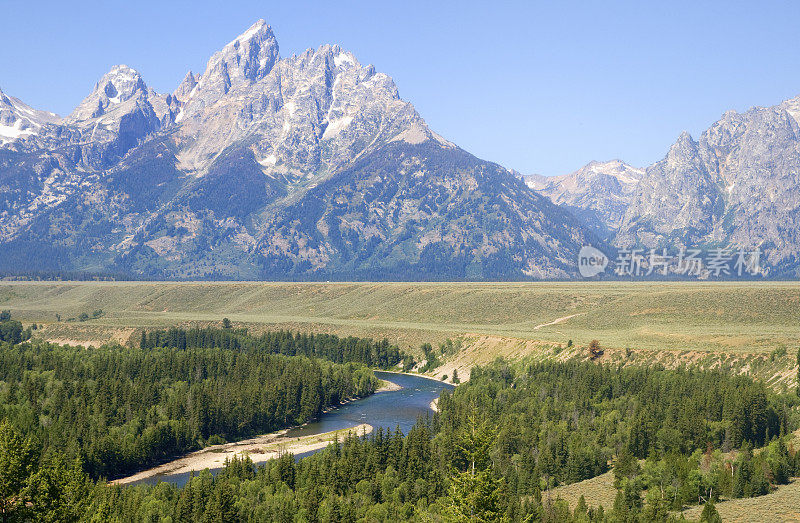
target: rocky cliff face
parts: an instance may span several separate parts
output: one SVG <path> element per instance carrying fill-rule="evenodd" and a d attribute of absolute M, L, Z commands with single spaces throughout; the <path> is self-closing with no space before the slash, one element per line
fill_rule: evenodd
<path fill-rule="evenodd" d="M 593 162 L 572 174 L 556 177 L 529 176 L 524 178 L 528 185 L 575 214 L 589 228 L 618 248 L 668 249 L 674 253 L 683 248 L 708 250 L 718 248 L 751 250 L 760 249 L 765 257 L 762 261 L 773 275 L 800 276 L 800 121 L 800 96 L 772 107 L 752 109 L 742 114 L 732 111 L 726 113 L 696 140 L 684 132 L 669 150 L 665 158 L 643 170 L 633 168 L 619 161 L 601 163 Z"/>
<path fill-rule="evenodd" d="M 796 275 L 800 241 L 800 130 L 798 123 L 800 97 L 773 107 L 752 109 L 742 114 L 729 111 L 695 141 L 685 132 L 673 146 L 665 159 L 648 168 L 634 194 L 615 241 L 621 248 L 639 244 L 646 247 L 671 246 L 730 246 L 750 249 L 761 247 L 772 270 Z"/>
<path fill-rule="evenodd" d="M 199 77 L 187 76 L 188 83 L 195 86 L 182 85 L 175 93 L 181 108 L 176 118 L 179 128 L 177 135 L 180 151 L 179 158 L 183 169 L 201 174 L 230 144 L 246 142 L 256 161 L 269 175 L 292 178 L 306 178 L 329 174 L 358 156 L 377 149 L 393 140 L 404 140 L 416 143 L 436 138 L 442 144 L 449 145 L 431 132 L 411 104 L 402 100 L 391 78 L 369 66 L 362 67 L 353 55 L 337 46 L 325 45 L 297 56 L 280 59 L 278 45 L 269 26 L 261 20 L 211 58 L 204 73 Z"/>
<path fill-rule="evenodd" d="M 65 120 L 37 121 L 36 131 L 15 137 L 0 147 L 0 270 L 69 269 L 124 272 L 162 278 L 473 278 L 568 277 L 575 272 L 574 259 L 581 244 L 598 240 L 572 216 L 532 191 L 502 167 L 477 159 L 431 131 L 411 104 L 401 99 L 392 79 L 337 46 L 328 45 L 283 59 L 271 28 L 261 20 L 212 56 L 201 76 L 190 72 L 171 95 L 155 93 L 134 69 L 117 65 L 97 83 L 89 96 Z"/>

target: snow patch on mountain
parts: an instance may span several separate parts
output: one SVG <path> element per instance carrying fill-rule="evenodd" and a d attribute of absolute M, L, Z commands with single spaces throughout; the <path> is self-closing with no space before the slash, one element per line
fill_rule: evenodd
<path fill-rule="evenodd" d="M 800 125 L 800 95 L 798 97 L 785 101 L 781 105 Z"/>
<path fill-rule="evenodd" d="M 32 136 L 38 135 L 42 125 L 60 122 L 60 118 L 53 113 L 34 109 L 17 98 L 5 95 L 0 89 L 0 145 L 9 143 Z"/>
<path fill-rule="evenodd" d="M 349 54 L 344 52 L 340 52 L 334 59 L 334 63 L 336 67 L 340 67 L 344 65 L 355 65 L 355 61 L 353 57 Z"/>
<path fill-rule="evenodd" d="M 13 125 L 11 126 L 0 124 L 0 142 L 9 142 L 17 139 L 21 137 L 36 134 L 35 130 L 30 128 L 26 129 L 22 129 L 23 119 L 17 119 Z"/>

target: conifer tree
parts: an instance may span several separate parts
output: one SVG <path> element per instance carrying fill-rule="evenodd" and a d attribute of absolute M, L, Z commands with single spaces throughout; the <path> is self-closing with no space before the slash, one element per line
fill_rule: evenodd
<path fill-rule="evenodd" d="M 0 513 L 5 521 L 15 514 L 26 503 L 23 490 L 30 475 L 34 473 L 38 456 L 38 449 L 31 438 L 25 438 L 16 430 L 12 427 L 8 420 L 3 420 L 0 424 Z"/>
<path fill-rule="evenodd" d="M 710 498 L 706 503 L 701 514 L 699 522 L 703 523 L 722 523 L 722 520 L 717 510 L 713 501 Z"/>

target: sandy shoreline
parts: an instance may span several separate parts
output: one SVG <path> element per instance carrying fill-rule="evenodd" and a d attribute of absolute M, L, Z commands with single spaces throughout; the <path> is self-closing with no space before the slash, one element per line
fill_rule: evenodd
<path fill-rule="evenodd" d="M 223 467 L 226 459 L 248 455 L 254 463 L 262 463 L 286 453 L 299 454 L 324 448 L 337 437 L 342 439 L 349 433 L 360 435 L 372 433 L 373 428 L 370 424 L 364 423 L 354 427 L 315 435 L 292 438 L 283 438 L 288 429 L 237 442 L 211 446 L 189 454 L 165 464 L 122 478 L 109 482 L 113 484 L 124 485 L 159 475 L 187 473 L 193 471 L 201 471 L 207 468 L 214 469 Z"/>
<path fill-rule="evenodd" d="M 435 412 L 439 412 L 438 405 L 439 398 L 436 398 L 430 402 L 429 407 L 429 408 Z"/>
<path fill-rule="evenodd" d="M 380 370 L 379 372 L 391 373 L 394 374 L 410 376 L 423 378 L 435 381 L 441 383 L 448 383 L 441 380 L 435 377 L 417 373 L 404 372 L 400 371 L 396 371 Z"/>
<path fill-rule="evenodd" d="M 381 380 L 379 388 L 376 389 L 375 393 L 395 391 L 402 390 L 403 387 L 393 382 L 386 380 Z"/>

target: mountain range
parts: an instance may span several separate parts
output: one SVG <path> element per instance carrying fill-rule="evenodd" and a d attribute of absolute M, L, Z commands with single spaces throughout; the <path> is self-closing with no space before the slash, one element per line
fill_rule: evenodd
<path fill-rule="evenodd" d="M 672 252 L 692 248 L 761 251 L 764 270 L 776 277 L 800 277 L 800 96 L 771 107 L 755 107 L 743 113 L 728 111 L 695 140 L 686 132 L 682 133 L 663 159 L 644 169 L 637 169 L 616 160 L 604 163 L 594 162 L 569 175 L 544 179 L 536 176 L 522 177 L 528 185 L 566 208 L 607 241 L 610 249 L 668 249 Z"/>
<path fill-rule="evenodd" d="M 620 248 L 692 245 L 762 247 L 775 274 L 798 275 L 800 155 L 800 97 L 775 107 L 725 115 L 696 141 L 683 134 L 662 161 L 641 170 L 619 161 L 594 162 L 569 175 L 550 178 L 525 176 L 478 158 L 432 131 L 411 103 L 402 99 L 392 79 L 338 46 L 328 45 L 283 58 L 272 29 L 262 19 L 213 55 L 200 75 L 190 71 L 172 93 L 157 93 L 134 68 L 115 66 L 96 83 L 90 94 L 66 118 L 38 110 L 0 92 L 0 273 L 17 274 L 81 271 L 164 279 L 563 279 L 577 276 L 577 254 L 584 244 L 612 253 Z"/>

